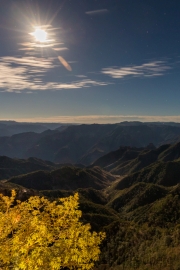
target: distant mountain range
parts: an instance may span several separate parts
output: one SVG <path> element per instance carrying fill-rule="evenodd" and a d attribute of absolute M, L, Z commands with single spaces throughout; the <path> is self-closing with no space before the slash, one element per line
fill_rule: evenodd
<path fill-rule="evenodd" d="M 54 123 L 30 123 L 26 122 L 22 123 L 14 121 L 0 121 L 0 137 L 5 136 L 11 136 L 15 134 L 27 132 L 33 132 L 40 133 L 44 131 L 49 129 L 53 130 L 58 128 L 61 127 L 70 125 L 72 124 Z"/>
<path fill-rule="evenodd" d="M 180 124 L 171 124 L 155 123 L 125 122 L 118 124 L 109 124 L 101 125 L 97 124 L 89 125 L 81 125 L 63 126 L 55 130 L 47 130 L 41 133 L 29 132 L 8 136 L 0 137 L 0 155 L 3 155 L 11 157 L 22 158 L 34 157 L 58 163 L 69 163 L 73 164 L 80 163 L 87 165 L 91 164 L 100 157 L 109 152 L 117 150 L 121 146 L 127 146 L 141 148 L 145 147 L 151 143 L 156 147 L 168 143 L 174 143 L 180 140 Z"/>

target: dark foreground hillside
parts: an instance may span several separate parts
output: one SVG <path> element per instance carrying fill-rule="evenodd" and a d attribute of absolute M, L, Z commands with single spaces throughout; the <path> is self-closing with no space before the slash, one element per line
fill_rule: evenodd
<path fill-rule="evenodd" d="M 78 189 L 80 196 L 80 208 L 83 212 L 83 221 L 91 223 L 93 230 L 102 230 L 106 231 L 106 239 L 101 248 L 101 257 L 96 267 L 98 269 L 152 269 L 156 270 L 161 269 L 178 269 L 180 261 L 179 258 L 180 232 L 180 186 L 166 188 L 158 185 L 143 183 L 145 184 L 137 184 L 121 192 L 114 190 L 108 197 L 106 192 L 102 191 L 97 191 L 93 189 Z M 38 194 L 46 196 L 51 199 L 55 199 L 58 197 L 70 196 L 74 191 L 53 190 L 51 191 L 42 191 Z M 37 195 L 37 193 L 31 191 L 29 195 Z M 27 194 L 30 191 L 26 190 Z M 21 188 L 16 186 L 17 189 Z"/>

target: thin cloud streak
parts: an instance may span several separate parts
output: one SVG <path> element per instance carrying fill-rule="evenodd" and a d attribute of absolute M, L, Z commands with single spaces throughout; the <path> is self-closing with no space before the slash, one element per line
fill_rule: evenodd
<path fill-rule="evenodd" d="M 128 115 L 82 115 L 80 116 L 59 116 L 43 117 L 25 118 L 5 119 L 0 119 L 1 120 L 13 120 L 21 122 L 41 122 L 48 123 L 52 122 L 57 123 L 64 123 L 85 124 L 91 124 L 96 123 L 101 124 L 105 124 L 110 123 L 108 124 L 119 123 L 124 121 L 128 121 L 153 122 L 173 122 L 180 123 L 180 115 L 172 116 L 154 116 Z"/>
<path fill-rule="evenodd" d="M 54 59 L 50 58 L 46 59 L 33 57 L 25 57 L 21 58 L 15 57 L 0 57 L 0 86 L 1 92 L 14 92 L 19 93 L 25 90 L 30 91 L 35 90 L 33 91 L 52 90 L 72 89 L 85 88 L 95 86 L 101 86 L 108 85 L 108 82 L 97 81 L 86 78 L 81 79 L 66 83 L 60 82 L 47 82 L 43 80 L 49 70 L 51 70 L 57 66 L 54 63 Z"/>
<path fill-rule="evenodd" d="M 164 61 L 152 61 L 154 62 L 149 62 L 141 65 L 137 65 L 125 67 L 115 67 L 103 68 L 101 72 L 101 73 L 109 76 L 116 79 L 122 79 L 126 77 L 150 77 L 163 76 L 168 70 L 173 69 Z"/>
<path fill-rule="evenodd" d="M 5 57 L 0 58 L 0 62 L 2 63 L 3 62 L 10 65 L 14 64 L 19 65 L 34 67 L 36 67 L 46 69 L 50 69 L 56 66 L 53 63 L 51 58 L 46 58 L 48 59 L 37 57 L 21 57 L 23 58 L 15 57 L 9 57 L 7 56 Z"/>
<path fill-rule="evenodd" d="M 88 15 L 97 15 L 106 13 L 109 11 L 106 9 L 101 9 L 97 10 L 90 11 L 84 12 Z"/>
<path fill-rule="evenodd" d="M 59 51 L 70 50 L 66 47 L 61 47 L 63 48 L 54 48 L 54 51 Z"/>

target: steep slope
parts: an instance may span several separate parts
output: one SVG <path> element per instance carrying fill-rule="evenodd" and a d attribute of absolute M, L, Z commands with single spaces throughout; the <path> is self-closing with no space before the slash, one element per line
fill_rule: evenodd
<path fill-rule="evenodd" d="M 166 269 L 178 269 L 179 265 L 180 223 L 180 184 L 172 187 L 166 187 L 142 182 L 133 185 L 126 189 L 120 191 L 114 186 L 109 196 L 108 206 L 113 208 L 120 214 L 121 220 L 110 224 L 106 229 L 106 239 L 102 248 L 101 261 L 101 265 L 97 269 L 113 270 L 134 269 L 145 270 L 155 269 L 153 270 Z"/>
<path fill-rule="evenodd" d="M 168 147 L 169 149 L 170 145 L 163 145 L 156 149 L 150 150 L 147 148 L 144 149 L 138 153 L 137 157 L 131 160 L 127 160 L 126 158 L 126 162 L 121 162 L 123 161 L 119 160 L 114 164 L 106 168 L 114 174 L 127 174 L 132 173 L 138 171 L 147 166 L 159 160 L 161 158 L 159 157 Z"/>
<path fill-rule="evenodd" d="M 108 206 L 111 207 L 120 213 L 122 217 L 132 221 L 132 220 L 140 224 L 146 223 L 150 225 L 165 227 L 167 226 L 167 222 L 173 224 L 180 221 L 180 211 L 178 207 L 180 206 L 180 198 L 179 200 L 180 192 L 180 184 L 172 187 L 166 187 L 159 185 L 144 183 L 138 183 L 131 186 L 131 187 L 118 192 L 112 195 L 110 201 L 108 202 Z"/>
<path fill-rule="evenodd" d="M 58 165 L 48 161 L 44 161 L 36 158 L 20 159 L 14 159 L 4 156 L 0 156 L 0 180 L 10 178 L 10 177 L 28 173 L 39 170 L 52 170 L 58 167 Z"/>
<path fill-rule="evenodd" d="M 179 159 L 180 157 L 180 142 L 172 145 L 171 145 L 161 153 L 159 155 L 158 159 L 164 161 L 171 161 L 177 159 Z"/>
<path fill-rule="evenodd" d="M 112 174 L 116 174 L 123 175 L 128 174 L 139 171 L 140 170 L 152 164 L 157 161 L 173 161 L 179 158 L 180 158 L 180 143 L 177 143 L 172 145 L 168 144 L 163 145 L 157 148 L 153 147 L 153 145 L 148 145 L 148 146 L 144 148 L 124 147 L 120 147 L 117 151 L 113 151 L 103 156 L 95 161 L 92 165 L 93 166 L 99 166 L 104 169 L 111 172 Z"/>
<path fill-rule="evenodd" d="M 76 190 L 79 188 L 87 188 L 91 187 L 98 190 L 106 187 L 110 185 L 110 183 L 116 179 L 116 177 L 107 172 L 104 171 L 96 166 L 92 169 L 84 169 L 78 168 L 71 166 L 66 166 L 56 170 L 50 172 L 46 171 L 40 171 L 31 173 L 24 175 L 19 176 L 10 178 L 8 182 L 17 184 L 27 188 L 30 188 L 40 190 L 53 190 L 57 189 L 66 190 Z"/>
<path fill-rule="evenodd" d="M 126 164 L 127 162 L 132 160 L 136 158 L 143 149 L 144 148 L 139 148 L 124 146 L 125 147 L 120 147 L 118 150 L 114 151 L 111 152 L 101 157 L 94 162 L 91 166 L 99 166 L 109 171 L 115 168 L 119 165 Z"/>
<path fill-rule="evenodd" d="M 180 183 L 180 160 L 176 160 L 178 161 L 166 162 L 161 162 L 159 161 L 152 164 L 137 172 L 124 177 L 118 182 L 117 181 L 115 189 L 117 189 L 121 190 L 127 188 L 136 183 L 141 182 L 152 183 L 160 185 L 168 186 L 172 186 L 177 184 Z"/>
<path fill-rule="evenodd" d="M 109 200 L 108 205 L 117 211 L 123 213 L 121 212 L 126 213 L 131 212 L 138 208 L 139 207 L 143 206 L 148 205 L 164 197 L 168 194 L 169 190 L 168 188 L 163 186 L 141 182 L 142 183 L 137 183 L 133 185 L 128 188 L 121 190 L 116 190 L 117 186 L 114 186 L 114 187 L 113 191 L 111 188 L 111 192 L 109 196 Z"/>

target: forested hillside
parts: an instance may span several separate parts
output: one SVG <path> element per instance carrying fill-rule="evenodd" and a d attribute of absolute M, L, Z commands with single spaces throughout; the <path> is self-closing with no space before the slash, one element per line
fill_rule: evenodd
<path fill-rule="evenodd" d="M 37 195 L 44 196 L 52 200 L 68 196 L 78 192 L 80 199 L 80 208 L 83 212 L 82 221 L 85 223 L 89 222 L 94 231 L 106 231 L 106 239 L 102 242 L 100 260 L 96 265 L 95 269 L 120 269 L 148 269 L 146 270 L 172 269 L 179 270 L 180 220 L 180 176 L 179 143 L 172 145 L 166 144 L 156 149 L 152 144 L 145 148 L 127 147 L 122 147 L 117 150 L 106 155 L 95 162 L 94 165 L 98 165 L 104 168 L 93 166 L 85 168 L 80 168 L 73 166 L 64 166 L 41 160 L 32 158 L 26 160 L 10 159 L 6 157 L 1 157 L 1 171 L 9 166 L 9 171 L 15 176 L 8 178 L 7 172 L 5 178 L 0 181 L 0 192 L 9 196 L 12 189 L 16 190 L 18 199 L 25 200 L 32 196 Z M 125 163 L 128 169 L 124 170 L 124 175 L 121 167 L 121 175 L 113 174 L 115 165 L 121 166 Z M 18 170 L 12 171 L 13 166 L 19 168 L 21 175 L 16 175 Z M 26 172 L 22 174 L 23 165 Z M 33 171 L 28 172 L 29 169 Z"/>

